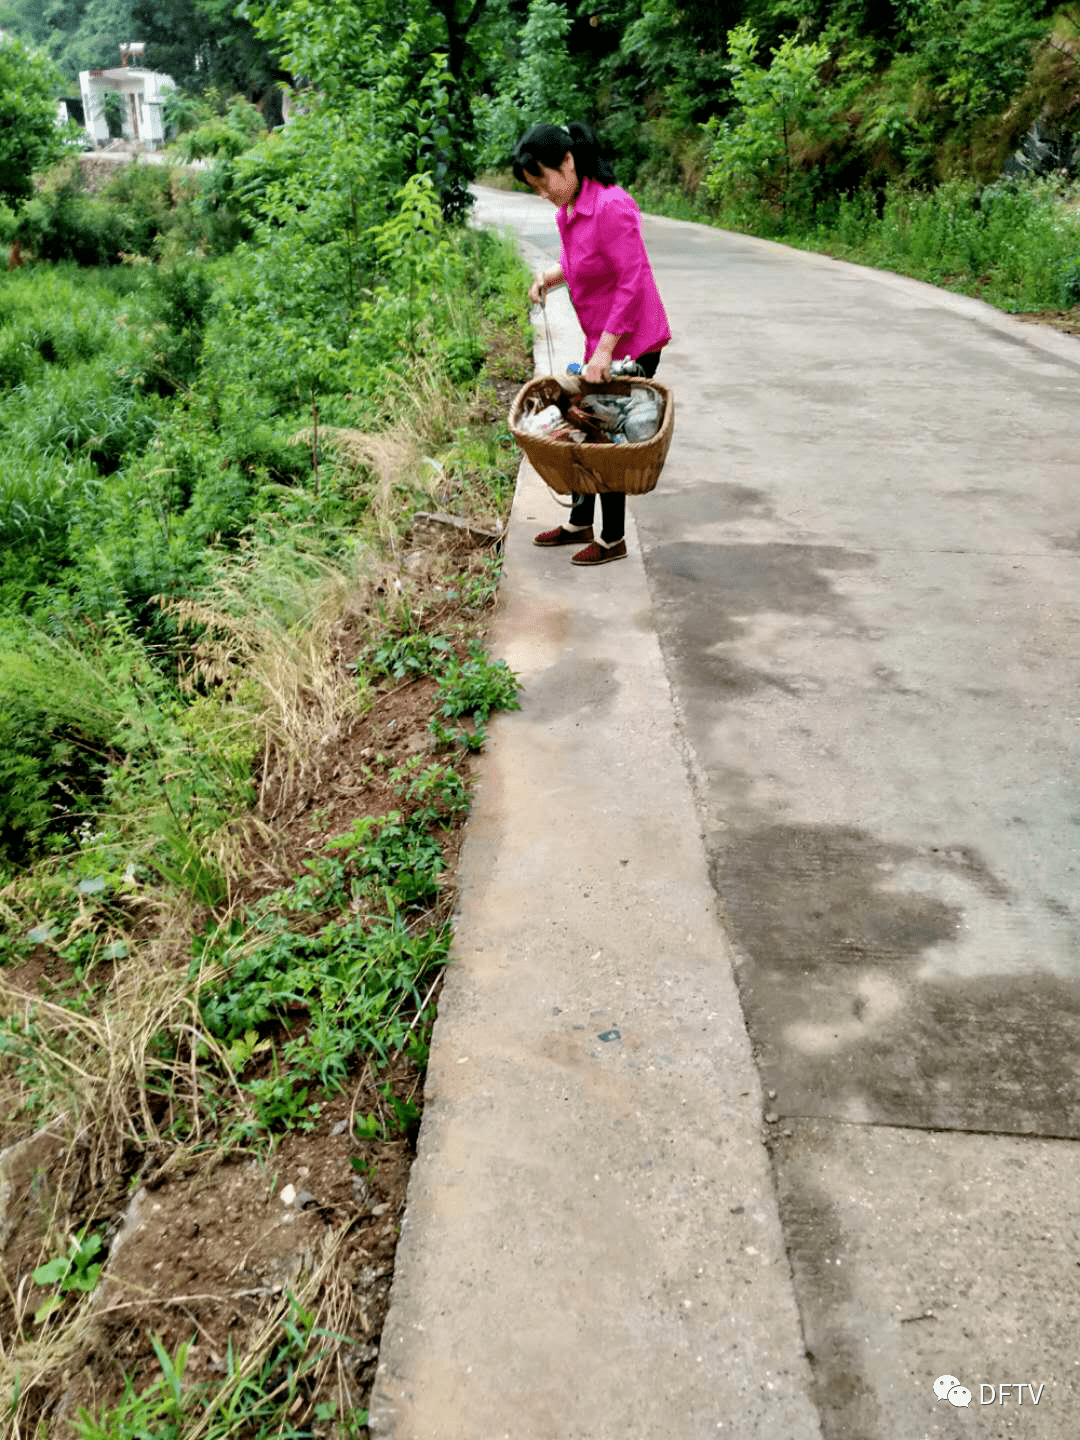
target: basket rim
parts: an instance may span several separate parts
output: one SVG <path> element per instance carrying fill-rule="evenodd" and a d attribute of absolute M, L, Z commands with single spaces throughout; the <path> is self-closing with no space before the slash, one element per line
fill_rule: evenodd
<path fill-rule="evenodd" d="M 581 381 L 582 393 L 603 393 L 608 385 L 645 386 L 658 392 L 663 402 L 663 413 L 655 434 L 644 440 L 614 446 L 610 442 L 553 440 L 548 437 L 532 435 L 519 429 L 515 422 L 528 391 L 536 386 L 553 381 L 562 388 L 558 375 L 534 376 L 523 384 L 512 402 L 508 417 L 508 428 L 524 449 L 529 445 L 551 447 L 551 454 L 573 454 L 580 451 L 587 452 L 619 453 L 624 456 L 655 448 L 673 424 L 674 410 L 672 390 L 662 382 L 639 376 L 622 376 L 598 383 Z"/>

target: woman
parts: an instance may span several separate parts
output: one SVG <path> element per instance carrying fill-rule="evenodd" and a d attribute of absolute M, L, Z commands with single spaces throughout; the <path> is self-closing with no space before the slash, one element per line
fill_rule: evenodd
<path fill-rule="evenodd" d="M 615 359 L 633 358 L 649 378 L 655 373 L 662 348 L 672 337 L 640 233 L 640 211 L 631 196 L 617 185 L 611 165 L 600 156 L 598 138 L 588 125 L 573 121 L 565 128 L 543 123 L 528 130 L 515 149 L 514 175 L 558 208 L 557 222 L 562 242 L 561 262 L 538 277 L 529 290 L 530 303 L 537 303 L 546 292 L 565 283 L 586 338 L 584 379 L 595 384 L 609 378 L 609 367 Z M 575 495 L 567 525 L 536 535 L 534 543 L 541 546 L 590 543 L 570 558 L 577 565 L 598 565 L 625 557 L 625 493 L 601 493 L 602 529 L 599 538 L 593 535 L 594 495 Z"/>

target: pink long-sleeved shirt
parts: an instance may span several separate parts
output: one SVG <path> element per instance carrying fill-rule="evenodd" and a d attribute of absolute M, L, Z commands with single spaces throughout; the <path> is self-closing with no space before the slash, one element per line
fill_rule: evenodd
<path fill-rule="evenodd" d="M 663 347 L 672 337 L 641 235 L 639 209 L 632 197 L 618 185 L 605 186 L 590 178 L 585 178 L 574 203 L 572 217 L 567 217 L 566 207 L 560 207 L 556 216 L 562 242 L 561 264 L 576 314 L 586 337 L 585 361 L 590 359 L 604 331 L 620 336 L 612 358 L 634 357 Z"/>

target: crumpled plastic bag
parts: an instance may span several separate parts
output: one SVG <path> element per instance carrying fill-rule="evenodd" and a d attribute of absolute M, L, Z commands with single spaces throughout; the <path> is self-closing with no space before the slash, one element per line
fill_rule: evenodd
<path fill-rule="evenodd" d="M 521 418 L 518 424 L 520 430 L 529 435 L 556 440 L 571 441 L 577 443 L 584 441 L 585 435 L 580 431 L 571 427 L 558 407 L 552 404 L 539 411 Z"/>
<path fill-rule="evenodd" d="M 613 443 L 639 443 L 653 437 L 659 428 L 661 403 L 659 393 L 644 386 L 635 386 L 629 396 L 598 393 L 591 394 L 582 400 L 582 406 L 595 416 L 606 431 Z"/>

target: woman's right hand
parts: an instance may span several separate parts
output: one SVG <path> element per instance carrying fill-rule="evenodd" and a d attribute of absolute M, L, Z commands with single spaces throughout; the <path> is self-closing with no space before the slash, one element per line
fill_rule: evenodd
<path fill-rule="evenodd" d="M 542 301 L 547 291 L 565 284 L 565 277 L 560 263 L 536 275 L 529 292 L 529 299 L 531 304 L 536 304 Z"/>

